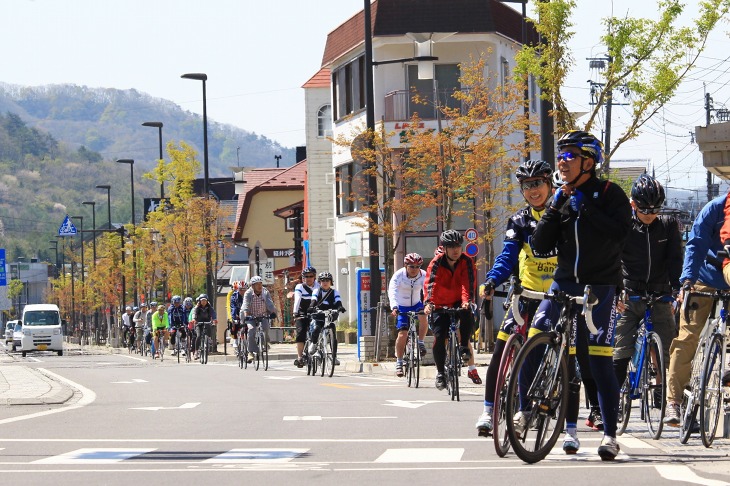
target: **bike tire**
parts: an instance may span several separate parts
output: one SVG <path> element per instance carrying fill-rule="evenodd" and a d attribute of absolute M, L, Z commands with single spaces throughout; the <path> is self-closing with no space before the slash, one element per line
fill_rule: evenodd
<path fill-rule="evenodd" d="M 413 387 L 415 380 L 415 373 L 414 364 L 415 366 L 414 354 L 412 344 L 412 336 L 409 334 L 407 339 L 405 355 L 404 356 L 404 366 L 406 367 L 406 371 L 407 387 Z"/>
<path fill-rule="evenodd" d="M 647 350 L 642 368 L 642 378 L 641 403 L 643 415 L 650 434 L 654 440 L 658 440 L 661 436 L 663 429 L 666 404 L 666 373 L 662 342 L 656 333 L 650 332 L 647 337 Z M 658 394 L 659 400 L 656 400 Z"/>
<path fill-rule="evenodd" d="M 519 377 L 528 358 L 535 359 L 538 364 L 535 376 L 527 390 L 528 395 L 535 394 L 534 398 L 527 397 L 533 408 L 524 411 L 528 418 L 527 426 L 523 436 L 517 435 L 512 418 L 517 412 L 515 406 L 519 407 L 519 401 L 507 401 L 507 430 L 512 448 L 519 458 L 528 463 L 537 463 L 548 455 L 556 443 L 561 432 L 567 411 L 568 389 L 568 367 L 566 357 L 562 355 L 554 332 L 545 332 L 534 336 L 528 340 L 517 355 L 513 369 L 513 377 Z M 519 388 L 519 379 L 510 379 L 508 387 L 508 396 L 517 395 Z M 558 367 L 555 383 L 549 383 L 556 366 Z M 535 411 L 546 406 L 549 413 Z M 527 440 L 529 434 L 535 432 L 535 438 Z M 527 448 L 531 445 L 535 445 L 533 451 Z M 542 392 L 536 391 L 542 388 Z"/>
<path fill-rule="evenodd" d="M 192 359 L 191 356 L 191 337 L 189 331 L 186 337 L 185 349 L 186 357 L 185 355 L 186 361 L 186 363 L 190 363 Z"/>
<path fill-rule="evenodd" d="M 176 352 L 178 365 L 180 362 L 181 347 L 180 342 L 180 337 L 178 334 L 176 337 Z"/>
<path fill-rule="evenodd" d="M 702 367 L 704 363 L 705 349 L 704 342 L 698 343 L 698 347 L 692 362 L 692 370 L 690 375 L 689 390 L 683 390 L 683 399 L 681 407 L 682 420 L 680 426 L 680 443 L 685 444 L 689 439 L 691 435 L 694 423 L 698 419 L 697 415 L 699 406 L 699 399 L 698 395 L 700 390 L 702 371 Z"/>
<path fill-rule="evenodd" d="M 492 418 L 493 427 L 492 432 L 496 452 L 499 457 L 505 457 L 510 447 L 509 437 L 507 432 L 506 423 L 507 413 L 506 415 L 507 400 L 518 400 L 517 396 L 508 397 L 507 390 L 516 356 L 523 345 L 521 339 L 517 334 L 513 334 L 507 340 L 499 365 L 496 381 Z M 513 408 L 517 405 L 513 403 Z"/>
<path fill-rule="evenodd" d="M 264 371 L 268 370 L 269 359 L 268 346 L 266 335 L 262 331 L 261 335 L 262 341 L 261 347 L 259 348 L 264 367 Z"/>
<path fill-rule="evenodd" d="M 420 346 L 418 345 L 417 334 L 414 334 L 415 338 L 414 347 L 412 351 L 414 358 L 413 360 L 414 364 L 413 364 L 415 379 L 415 388 L 418 388 L 420 384 L 420 377 L 421 361 L 422 357 L 421 355 Z"/>
<path fill-rule="evenodd" d="M 261 347 L 260 336 L 256 330 L 255 338 L 255 342 L 258 348 L 258 352 L 254 354 L 254 366 L 256 371 L 258 371 L 260 367 L 261 361 Z"/>
<path fill-rule="evenodd" d="M 237 356 L 239 364 L 239 369 L 244 369 L 244 364 L 246 360 L 247 356 L 243 354 L 243 349 L 242 340 L 239 336 L 238 341 L 236 347 Z"/>
<path fill-rule="evenodd" d="M 319 354 L 320 366 L 319 371 L 321 377 L 324 377 L 326 370 L 326 365 L 328 358 L 328 350 L 326 344 L 327 328 L 321 330 L 319 342 Z"/>
<path fill-rule="evenodd" d="M 456 353 L 458 353 L 458 347 L 455 343 L 455 340 L 452 335 L 449 339 L 448 351 L 445 368 L 446 376 L 447 391 L 450 396 L 452 401 L 454 401 L 456 397 L 456 392 L 454 376 L 456 372 L 455 361 L 456 363 Z"/>
<path fill-rule="evenodd" d="M 713 334 L 703 364 L 703 372 L 700 389 L 699 419 L 702 442 L 705 447 L 711 447 L 715 437 L 720 417 L 723 400 L 723 387 L 721 382 L 722 366 L 722 352 L 724 344 L 722 336 L 718 334 Z"/>
<path fill-rule="evenodd" d="M 617 436 L 621 436 L 625 431 L 630 419 L 632 405 L 631 390 L 631 383 L 628 371 L 626 378 L 620 389 L 617 428 Z"/>
<path fill-rule="evenodd" d="M 247 369 L 249 363 L 248 358 L 248 346 L 247 339 L 244 334 L 241 334 L 242 338 L 241 337 L 242 341 L 241 349 L 242 347 L 243 365 L 243 369 Z"/>
<path fill-rule="evenodd" d="M 160 355 L 160 361 L 163 362 L 164 360 L 164 352 L 165 348 L 164 343 L 164 337 L 161 333 L 160 335 L 160 347 L 159 351 Z"/>
<path fill-rule="evenodd" d="M 327 329 L 326 339 L 325 343 L 325 347 L 327 350 L 327 354 L 328 358 L 326 364 L 328 377 L 332 377 L 334 373 L 336 361 L 336 355 L 334 351 L 334 341 L 335 337 L 332 329 Z"/>

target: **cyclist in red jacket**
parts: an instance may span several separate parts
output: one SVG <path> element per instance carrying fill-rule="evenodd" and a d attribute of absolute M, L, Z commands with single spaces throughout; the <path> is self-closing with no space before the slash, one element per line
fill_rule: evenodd
<path fill-rule="evenodd" d="M 449 334 L 450 317 L 446 314 L 432 314 L 435 309 L 441 307 L 461 307 L 462 311 L 458 314 L 460 325 L 460 350 L 465 361 L 469 361 L 471 357 L 468 345 L 474 326 L 474 316 L 471 307 L 475 297 L 476 283 L 476 268 L 472 259 L 464 254 L 462 249 L 463 237 L 457 230 L 448 230 L 441 233 L 439 250 L 428 266 L 424 287 L 425 314 L 429 316 L 430 325 L 435 339 L 433 347 L 433 356 L 437 368 L 436 387 L 440 390 L 445 388 L 444 368 L 446 355 L 445 341 Z"/>

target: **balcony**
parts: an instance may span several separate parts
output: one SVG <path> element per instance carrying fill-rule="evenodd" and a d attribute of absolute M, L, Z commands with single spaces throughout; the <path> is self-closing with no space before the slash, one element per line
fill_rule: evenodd
<path fill-rule="evenodd" d="M 436 109 L 432 102 L 433 95 L 426 97 L 430 102 L 429 104 L 414 103 L 413 98 L 415 92 L 408 90 L 396 90 L 386 94 L 384 98 L 384 121 L 389 122 L 409 121 L 416 112 L 421 120 L 432 120 L 436 119 Z M 441 106 L 458 107 L 462 107 L 462 113 L 465 113 L 460 101 L 453 98 L 453 90 L 444 90 L 437 91 Z"/>

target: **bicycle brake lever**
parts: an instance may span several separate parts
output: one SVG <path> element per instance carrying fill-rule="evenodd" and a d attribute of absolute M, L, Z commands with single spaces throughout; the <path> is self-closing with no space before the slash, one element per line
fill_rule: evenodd
<path fill-rule="evenodd" d="M 592 308 L 598 303 L 598 299 L 592 293 L 592 289 L 590 285 L 586 285 L 584 291 L 583 302 L 583 306 L 582 313 L 585 318 L 587 327 L 590 333 L 594 335 L 598 335 L 598 330 L 593 322 L 592 315 Z"/>

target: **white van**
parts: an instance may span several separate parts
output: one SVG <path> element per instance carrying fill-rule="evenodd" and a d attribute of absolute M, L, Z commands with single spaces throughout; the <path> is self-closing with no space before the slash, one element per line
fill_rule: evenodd
<path fill-rule="evenodd" d="M 62 323 L 58 306 L 51 304 L 27 304 L 24 309 L 21 322 L 23 332 L 20 349 L 24 358 L 29 351 L 56 351 L 60 357 L 63 355 L 63 346 Z"/>

